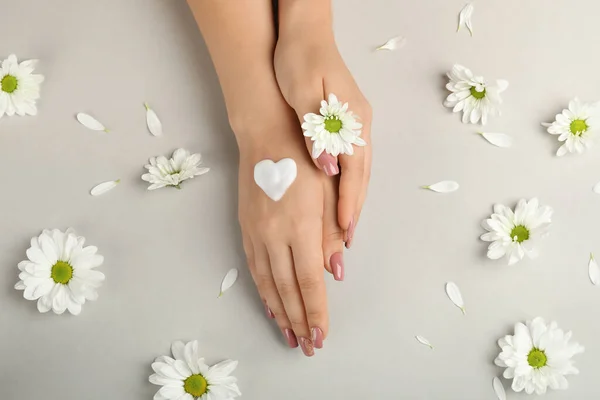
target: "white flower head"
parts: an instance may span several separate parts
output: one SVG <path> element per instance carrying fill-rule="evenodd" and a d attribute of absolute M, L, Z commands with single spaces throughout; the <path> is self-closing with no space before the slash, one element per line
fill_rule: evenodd
<path fill-rule="evenodd" d="M 518 203 L 514 212 L 511 208 L 498 204 L 494 206 L 494 212 L 489 219 L 484 220 L 481 226 L 489 232 L 482 235 L 481 239 L 491 243 L 488 248 L 487 256 L 491 259 L 498 259 L 504 256 L 509 260 L 509 265 L 515 264 L 527 255 L 531 258 L 535 258 L 538 254 L 535 247 L 541 238 L 548 236 L 553 210 L 550 206 L 541 206 L 537 198 L 528 201 L 521 199 Z"/>
<path fill-rule="evenodd" d="M 150 172 L 143 175 L 141 179 L 150 183 L 148 190 L 153 190 L 168 186 L 180 188 L 180 184 L 184 181 L 209 172 L 210 168 L 202 167 L 201 153 L 192 154 L 187 150 L 180 148 L 173 152 L 172 158 L 168 159 L 163 156 L 153 157 L 148 161 L 151 163 L 144 166 Z"/>
<path fill-rule="evenodd" d="M 461 65 L 456 64 L 451 71 L 447 75 L 450 80 L 446 87 L 451 93 L 446 99 L 444 103 L 445 107 L 452 108 L 454 113 L 463 111 L 462 122 L 465 123 L 477 124 L 480 120 L 482 125 L 486 124 L 490 116 L 500 116 L 501 114 L 499 107 L 502 102 L 500 94 L 508 88 L 508 82 L 504 80 L 497 80 L 495 85 L 488 84 L 484 78 L 480 76 L 474 76 L 470 70 Z"/>
<path fill-rule="evenodd" d="M 162 386 L 154 396 L 154 400 L 231 400 L 242 395 L 237 385 L 237 379 L 230 374 L 237 368 L 238 361 L 227 360 L 209 367 L 200 356 L 198 350 L 198 341 L 189 342 L 185 344 L 181 341 L 173 342 L 171 349 L 173 358 L 166 356 L 158 357 L 152 365 L 154 372 L 149 378 L 150 383 Z"/>
<path fill-rule="evenodd" d="M 17 57 L 14 54 L 3 60 L 0 69 L 0 118 L 5 115 L 12 116 L 16 114 L 20 116 L 31 115 L 37 115 L 36 101 L 40 98 L 40 85 L 45 78 L 41 75 L 32 73 L 38 60 L 29 60 L 18 63 Z"/>
<path fill-rule="evenodd" d="M 103 263 L 103 257 L 97 254 L 97 248 L 93 246 L 84 247 L 85 238 L 77 235 L 70 227 L 65 233 L 57 229 L 43 231 L 41 235 L 31 239 L 31 246 L 26 252 L 28 259 L 18 264 L 20 281 L 15 285 L 15 289 L 24 291 L 24 298 L 28 300 L 37 300 L 37 308 L 42 314 L 51 310 L 57 314 L 63 314 L 67 310 L 74 315 L 78 315 L 81 311 L 82 305 L 88 300 L 96 300 L 98 296 L 97 290 L 102 284 L 105 278 L 104 273 L 94 270 Z"/>
<path fill-rule="evenodd" d="M 357 121 L 357 117 L 348 108 L 348 103 L 341 103 L 334 94 L 329 94 L 328 101 L 322 100 L 321 102 L 320 115 L 312 113 L 304 114 L 304 122 L 302 128 L 306 137 L 310 137 L 313 142 L 312 157 L 316 159 L 325 151 L 325 152 L 334 156 L 341 154 L 353 155 L 353 145 L 360 146 L 365 146 L 367 143 L 360 137 L 362 128 L 362 124 Z"/>
<path fill-rule="evenodd" d="M 541 124 L 547 128 L 548 133 L 555 135 L 559 135 L 558 140 L 565 143 L 557 150 L 557 156 L 562 156 L 568 153 L 583 153 L 584 149 L 592 146 L 596 131 L 600 126 L 600 120 L 599 115 L 600 107 L 598 103 L 582 103 L 579 99 L 575 98 L 569 102 L 568 108 L 556 115 L 554 122 Z"/>
<path fill-rule="evenodd" d="M 498 340 L 498 344 L 502 351 L 495 360 L 495 364 L 505 368 L 503 375 L 505 379 L 512 379 L 512 388 L 516 393 L 524 390 L 528 394 L 535 393 L 539 395 L 546 393 L 548 387 L 554 390 L 568 388 L 568 382 L 565 376 L 579 373 L 578 369 L 574 367 L 572 356 L 584 352 L 584 347 L 571 340 L 572 333 L 562 331 L 554 321 L 547 325 L 542 318 L 538 317 L 524 324 L 519 322 L 515 326 L 514 335 L 508 335 Z"/>

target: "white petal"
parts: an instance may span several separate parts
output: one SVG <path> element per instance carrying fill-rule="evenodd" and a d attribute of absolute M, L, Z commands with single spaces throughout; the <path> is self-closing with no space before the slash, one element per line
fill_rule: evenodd
<path fill-rule="evenodd" d="M 498 399 L 499 400 L 506 400 L 506 395 L 505 390 L 499 378 L 495 377 L 494 376 L 492 383 L 494 391 Z"/>
<path fill-rule="evenodd" d="M 154 110 L 151 109 L 147 103 L 143 103 L 146 109 L 146 118 L 147 126 L 151 134 L 155 136 L 162 136 L 163 132 L 162 124 Z"/>
<path fill-rule="evenodd" d="M 452 302 L 459 308 L 460 308 L 464 315 L 465 313 L 466 315 L 466 310 L 464 306 L 464 302 L 460 291 L 458 287 L 455 283 L 449 281 L 446 285 L 446 291 L 447 295 Z"/>
<path fill-rule="evenodd" d="M 593 256 L 593 254 L 590 254 L 590 258 L 588 266 L 589 277 L 591 281 L 594 285 L 596 285 L 600 284 L 600 269 L 597 264 Z"/>
<path fill-rule="evenodd" d="M 459 31 L 462 26 L 465 26 L 469 31 L 472 37 L 473 33 L 472 20 L 472 16 L 474 9 L 473 3 L 469 3 L 460 11 L 459 18 L 459 22 L 457 32 Z"/>
<path fill-rule="evenodd" d="M 397 36 L 388 40 L 387 42 L 380 46 L 375 49 L 378 50 L 387 50 L 391 51 L 396 49 L 401 48 L 406 44 L 406 38 L 405 38 L 401 36 Z"/>
<path fill-rule="evenodd" d="M 512 146 L 513 142 L 512 137 L 502 133 L 492 133 L 480 132 L 481 135 L 490 143 L 498 147 L 507 148 Z"/>
<path fill-rule="evenodd" d="M 101 131 L 108 132 L 108 129 L 105 128 L 104 125 L 91 116 L 87 114 L 83 113 L 78 113 L 77 116 L 77 120 L 83 125 L 89 129 L 96 131 Z"/>
<path fill-rule="evenodd" d="M 452 181 L 443 181 L 430 185 L 421 187 L 432 191 L 440 193 L 449 193 L 458 190 L 459 186 L 458 182 Z"/>
<path fill-rule="evenodd" d="M 429 348 L 433 350 L 434 348 L 434 346 L 425 338 L 421 336 L 418 335 L 414 337 L 418 342 L 424 345 L 429 347 Z"/>
<path fill-rule="evenodd" d="M 120 183 L 120 179 L 117 180 L 104 182 L 97 185 L 91 189 L 90 194 L 93 196 L 98 196 L 103 194 L 113 189 Z"/>
<path fill-rule="evenodd" d="M 600 182 L 598 182 L 593 188 L 594 193 L 599 194 L 600 194 Z"/>
<path fill-rule="evenodd" d="M 221 285 L 219 296 L 220 297 L 235 283 L 238 277 L 238 270 L 234 268 L 229 270 L 223 279 Z"/>

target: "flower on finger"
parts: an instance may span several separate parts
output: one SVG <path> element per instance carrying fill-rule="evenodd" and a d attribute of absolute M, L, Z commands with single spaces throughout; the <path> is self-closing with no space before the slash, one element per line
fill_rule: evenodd
<path fill-rule="evenodd" d="M 543 123 L 549 133 L 553 135 L 558 135 L 558 140 L 565 143 L 558 149 L 556 156 L 562 156 L 568 153 L 577 153 L 581 154 L 587 148 L 591 147 L 597 131 L 600 125 L 600 120 L 599 116 L 600 108 L 600 104 L 596 103 L 583 103 L 577 97 L 569 102 L 568 108 L 556 115 L 554 123 Z"/>
<path fill-rule="evenodd" d="M 362 125 L 354 114 L 348 110 L 348 103 L 341 103 L 334 94 L 329 94 L 328 101 L 322 100 L 321 105 L 320 114 L 310 113 L 304 115 L 304 121 L 302 125 L 304 132 L 304 136 L 311 138 L 313 144 L 312 153 L 312 157 L 316 159 L 325 151 L 325 152 L 334 156 L 341 154 L 353 155 L 353 145 L 360 146 L 365 146 L 367 143 L 360 136 L 362 132 Z"/>
<path fill-rule="evenodd" d="M 185 344 L 179 340 L 172 344 L 171 350 L 173 357 L 165 356 L 158 357 L 152 365 L 154 372 L 149 378 L 150 382 L 156 385 L 162 386 L 154 396 L 154 400 L 230 400 L 242 395 L 237 385 L 237 379 L 230 374 L 237 368 L 238 361 L 227 360 L 209 367 L 200 356 L 198 350 L 198 341 L 192 341 Z"/>
<path fill-rule="evenodd" d="M 578 369 L 574 367 L 573 356 L 584 352 L 584 347 L 571 340 L 572 334 L 559 329 L 555 321 L 548 324 L 542 318 L 538 317 L 529 322 L 515 324 L 514 335 L 508 335 L 498 340 L 501 351 L 495 360 L 496 365 L 506 368 L 503 373 L 504 378 L 512 380 L 512 389 L 516 392 L 524 391 L 528 394 L 545 394 L 548 388 L 555 390 L 568 388 L 567 375 L 578 374 Z"/>
<path fill-rule="evenodd" d="M 505 256 L 508 260 L 509 265 L 515 264 L 527 255 L 531 258 L 536 258 L 538 254 L 535 248 L 539 241 L 548 234 L 554 209 L 548 206 L 541 206 L 537 198 L 527 201 L 521 198 L 514 211 L 510 208 L 501 204 L 494 205 L 494 212 L 489 219 L 483 220 L 482 227 L 489 232 L 482 235 L 480 239 L 491 243 L 488 247 L 487 256 L 491 259 L 498 259 Z"/>
<path fill-rule="evenodd" d="M 175 187 L 179 189 L 182 182 L 200 175 L 207 173 L 210 169 L 202 166 L 202 159 L 200 153 L 192 154 L 187 150 L 181 148 L 174 151 L 170 160 L 163 156 L 154 157 L 150 158 L 149 163 L 145 167 L 149 172 L 143 175 L 141 179 L 150 183 L 148 190 L 153 190 L 168 186 Z"/>
<path fill-rule="evenodd" d="M 40 98 L 40 85 L 44 79 L 43 75 L 33 74 L 37 60 L 29 60 L 19 63 L 16 56 L 14 54 L 2 61 L 0 69 L 0 118 L 5 115 L 12 116 L 16 114 L 20 116 L 31 115 L 37 115 L 36 101 Z"/>
<path fill-rule="evenodd" d="M 483 125 L 487 123 L 490 116 L 500 116 L 501 112 L 499 107 L 502 102 L 500 94 L 508 88 L 508 81 L 504 80 L 497 80 L 495 85 L 490 85 L 482 76 L 476 76 L 467 68 L 461 65 L 456 64 L 447 75 L 450 80 L 446 87 L 452 93 L 448 95 L 444 103 L 445 107 L 452 108 L 454 113 L 463 111 L 462 122 L 467 123 L 475 124 L 479 122 Z"/>
<path fill-rule="evenodd" d="M 37 300 L 37 308 L 42 314 L 51 310 L 57 314 L 63 314 L 67 310 L 74 315 L 78 315 L 81 311 L 82 305 L 88 300 L 96 300 L 98 296 L 97 290 L 102 284 L 105 278 L 104 273 L 94 270 L 103 263 L 103 257 L 98 254 L 95 246 L 84 246 L 85 238 L 77 235 L 71 228 L 64 232 L 57 229 L 43 231 L 40 236 L 31 239 L 31 246 L 26 252 L 28 259 L 18 264 L 20 281 L 15 285 L 15 289 L 24 291 L 24 298 L 28 300 Z"/>

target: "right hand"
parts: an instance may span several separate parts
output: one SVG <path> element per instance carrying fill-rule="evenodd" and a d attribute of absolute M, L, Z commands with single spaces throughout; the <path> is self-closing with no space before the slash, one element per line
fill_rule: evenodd
<path fill-rule="evenodd" d="M 235 126 L 236 136 L 246 138 L 239 142 L 240 152 L 239 187 L 239 216 L 247 262 L 268 316 L 275 319 L 289 346 L 293 348 L 299 345 L 306 356 L 312 356 L 315 348 L 321 348 L 329 328 L 327 304 L 323 267 L 333 274 L 336 280 L 341 281 L 344 276 L 343 257 L 343 231 L 337 223 L 337 180 L 325 176 L 314 165 L 306 151 L 302 132 L 293 112 L 281 98 L 281 103 L 267 115 L 261 115 L 259 125 L 251 128 L 252 132 L 239 133 Z M 255 164 L 264 159 L 270 159 L 276 162 L 283 158 L 292 158 L 297 164 L 297 178 L 279 202 L 272 201 L 254 182 L 253 172 Z M 255 118 L 253 124 L 243 124 L 249 126 L 257 124 Z"/>

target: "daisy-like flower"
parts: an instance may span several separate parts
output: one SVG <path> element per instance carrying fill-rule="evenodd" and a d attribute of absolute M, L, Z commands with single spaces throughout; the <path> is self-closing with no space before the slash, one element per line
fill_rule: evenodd
<path fill-rule="evenodd" d="M 488 84 L 484 78 L 480 76 L 474 76 L 470 70 L 461 65 L 456 64 L 447 75 L 450 80 L 446 87 L 451 93 L 444 102 L 444 107 L 453 108 L 453 112 L 463 112 L 462 121 L 464 123 L 477 124 L 480 120 L 482 125 L 486 124 L 490 116 L 500 116 L 501 114 L 499 107 L 502 102 L 500 94 L 508 88 L 508 81 L 504 80 L 497 80 L 495 85 Z"/>
<path fill-rule="evenodd" d="M 341 103 L 334 94 L 329 94 L 328 101 L 322 100 L 321 102 L 320 115 L 313 113 L 304 114 L 304 122 L 302 128 L 306 137 L 310 137 L 313 142 L 312 157 L 316 159 L 325 151 L 325 152 L 334 156 L 341 154 L 353 155 L 353 145 L 365 147 L 366 143 L 360 136 L 362 132 L 362 124 L 357 121 L 357 117 L 352 112 L 348 110 L 348 103 Z"/>
<path fill-rule="evenodd" d="M 495 364 L 505 368 L 503 375 L 505 379 L 512 379 L 512 388 L 516 393 L 524 390 L 528 394 L 535 393 L 539 395 L 546 393 L 548 387 L 555 390 L 568 388 L 568 382 L 565 376 L 579 373 L 571 358 L 575 355 L 584 351 L 584 347 L 570 340 L 573 333 L 564 331 L 558 328 L 556 322 L 551 322 L 548 326 L 542 318 L 538 317 L 524 324 L 519 322 L 515 326 L 514 335 L 508 335 L 497 342 L 502 351 L 495 360 Z"/>
<path fill-rule="evenodd" d="M 541 123 L 546 128 L 549 134 L 558 135 L 558 140 L 565 143 L 558 149 L 556 156 L 562 156 L 568 153 L 582 153 L 586 147 L 589 148 L 593 143 L 595 132 L 600 125 L 599 113 L 600 107 L 600 103 L 582 103 L 579 99 L 575 98 L 569 102 L 568 108 L 557 114 L 553 123 Z"/>
<path fill-rule="evenodd" d="M 151 383 L 162 386 L 154 396 L 154 400 L 231 400 L 241 395 L 236 378 L 230 375 L 237 367 L 238 361 L 227 360 L 209 367 L 199 355 L 197 341 L 188 342 L 187 344 L 179 341 L 173 343 L 171 349 L 173 357 L 164 356 L 158 357 L 151 366 L 155 373 L 149 377 Z"/>
<path fill-rule="evenodd" d="M 181 148 L 174 151 L 172 158 L 168 159 L 163 156 L 153 157 L 148 161 L 151 163 L 144 166 L 150 172 L 143 175 L 141 179 L 150 183 L 148 190 L 155 190 L 167 186 L 171 186 L 180 189 L 180 184 L 184 181 L 209 172 L 210 168 L 201 167 L 202 164 L 201 153 L 192 154 L 187 150 Z"/>
<path fill-rule="evenodd" d="M 97 290 L 101 285 L 105 278 L 104 274 L 94 269 L 103 263 L 103 257 L 97 254 L 97 248 L 93 246 L 84 247 L 85 238 L 77 235 L 70 227 L 65 233 L 57 229 L 51 230 L 44 230 L 40 236 L 31 239 L 31 246 L 26 252 L 28 259 L 18 264 L 20 281 L 15 285 L 15 289 L 24 291 L 24 298 L 28 300 L 37 300 L 37 308 L 42 314 L 51 310 L 57 314 L 63 314 L 67 310 L 74 315 L 78 315 L 81 311 L 82 305 L 88 300 L 96 300 L 98 296 Z"/>
<path fill-rule="evenodd" d="M 524 258 L 526 254 L 531 258 L 535 258 L 538 254 L 535 247 L 539 240 L 547 235 L 549 231 L 553 209 L 548 206 L 540 206 L 538 199 L 534 198 L 529 201 L 521 198 L 514 212 L 510 208 L 500 204 L 494 205 L 494 212 L 489 219 L 484 220 L 481 226 L 489 232 L 482 235 L 481 239 L 491 243 L 488 248 L 487 256 L 491 259 L 498 259 L 504 256 L 509 260 L 509 265 L 514 264 Z"/>
<path fill-rule="evenodd" d="M 40 85 L 45 78 L 41 75 L 32 73 L 38 60 L 29 60 L 18 63 L 17 57 L 13 54 L 2 62 L 0 70 L 0 118 L 5 115 L 12 116 L 16 114 L 20 116 L 37 114 L 36 102 L 40 95 Z"/>

